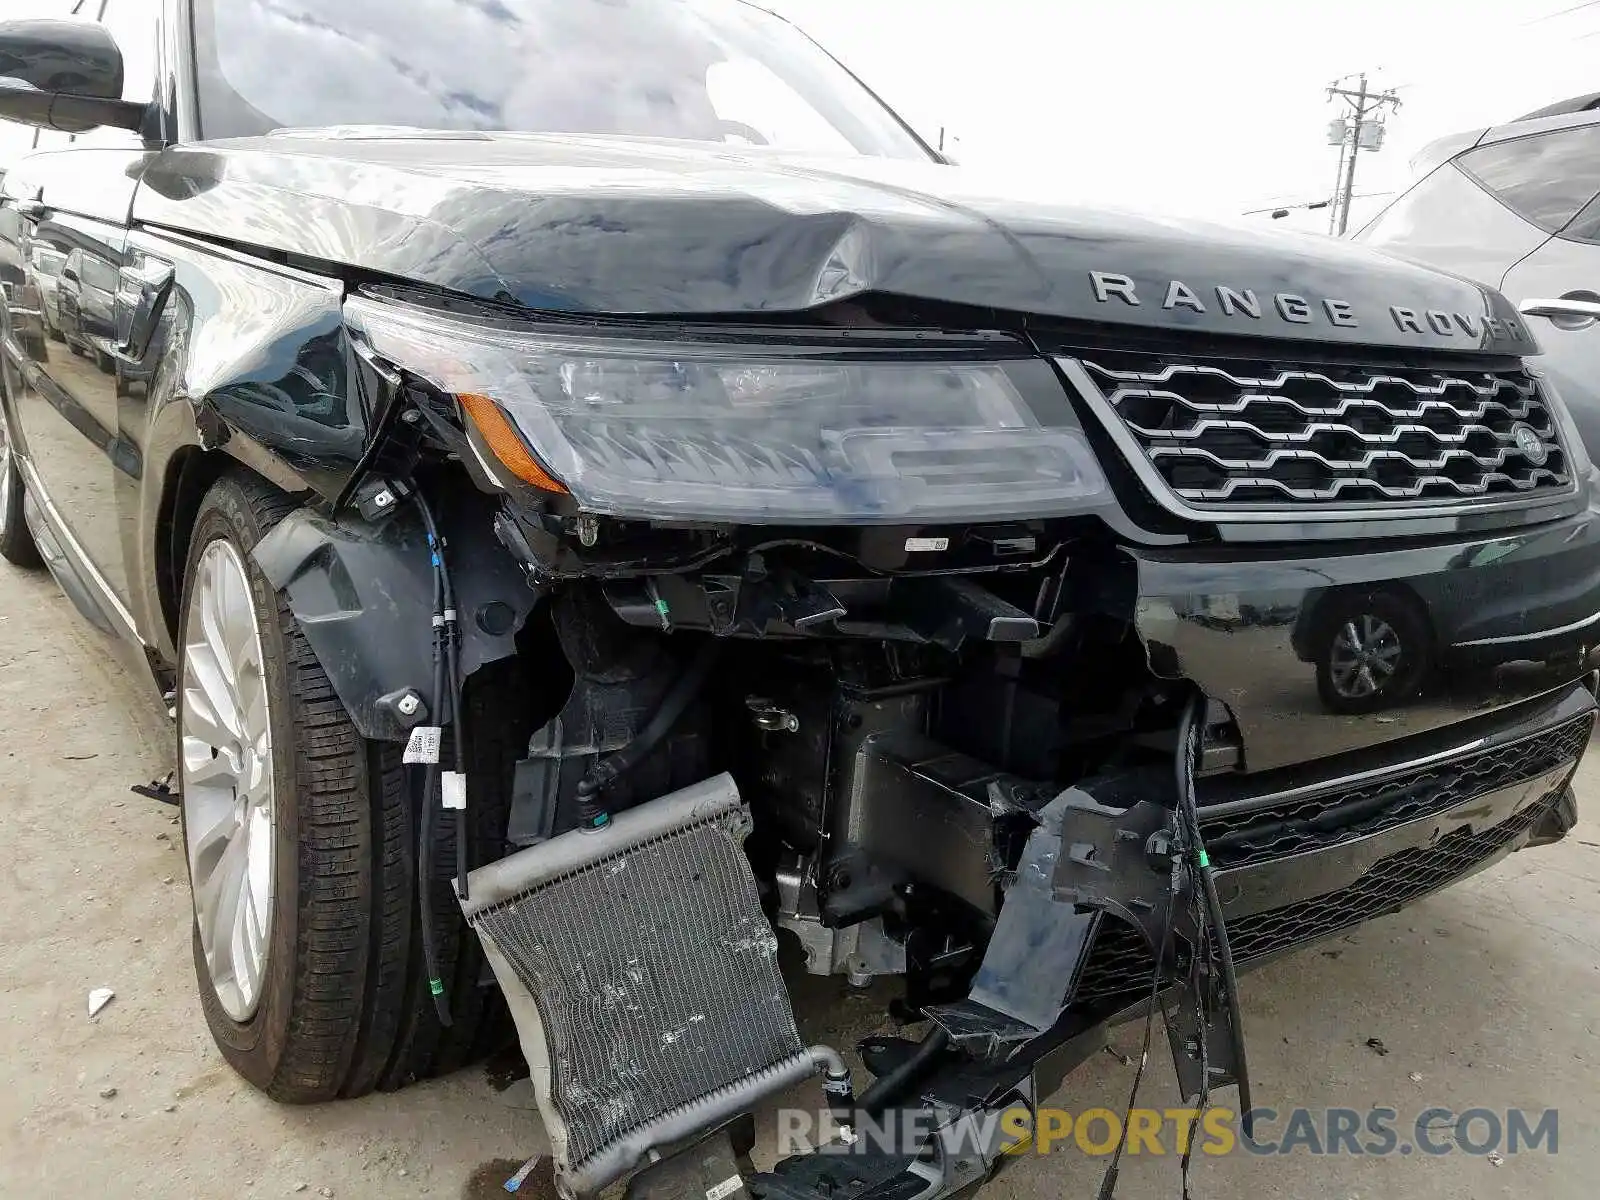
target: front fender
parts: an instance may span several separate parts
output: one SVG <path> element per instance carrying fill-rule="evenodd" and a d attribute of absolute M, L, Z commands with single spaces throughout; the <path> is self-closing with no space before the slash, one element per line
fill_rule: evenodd
<path fill-rule="evenodd" d="M 341 702 L 364 737 L 380 740 L 403 741 L 408 729 L 378 700 L 406 688 L 422 695 L 431 715 L 439 712 L 439 699 L 433 695 L 433 573 L 423 525 L 415 509 L 410 507 L 377 524 L 352 514 L 333 517 L 309 507 L 292 512 L 257 544 L 253 554 L 264 575 L 283 595 Z M 540 596 L 528 584 L 519 566 L 493 536 L 490 515 L 483 504 L 451 504 L 440 521 L 460 620 L 460 658 L 463 675 L 515 653 L 515 636 Z"/>

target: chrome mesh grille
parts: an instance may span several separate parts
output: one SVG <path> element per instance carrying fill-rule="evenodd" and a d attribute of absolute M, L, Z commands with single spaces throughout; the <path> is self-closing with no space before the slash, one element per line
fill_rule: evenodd
<path fill-rule="evenodd" d="M 1165 487 L 1184 503 L 1201 508 L 1270 507 L 1276 508 L 1361 507 L 1513 497 L 1569 487 L 1571 477 L 1554 418 L 1535 380 L 1522 369 L 1448 371 L 1409 367 L 1338 364 L 1288 365 L 1268 360 L 1175 358 L 1146 353 L 1096 351 L 1077 360 L 1112 416 Z"/>
<path fill-rule="evenodd" d="M 741 844 L 750 818 L 741 808 L 712 809 L 702 804 L 689 813 L 685 823 L 516 889 L 510 897 L 471 914 L 472 925 L 508 962 L 519 984 L 536 1000 L 550 1073 L 550 1097 L 566 1127 L 566 1159 L 575 1171 L 604 1146 L 718 1090 L 736 1085 L 801 1054 L 799 1035 L 777 963 L 777 940 L 763 913 L 753 876 Z M 567 842 L 589 836 L 574 832 L 545 845 Z M 537 864 L 541 846 L 521 854 Z"/>

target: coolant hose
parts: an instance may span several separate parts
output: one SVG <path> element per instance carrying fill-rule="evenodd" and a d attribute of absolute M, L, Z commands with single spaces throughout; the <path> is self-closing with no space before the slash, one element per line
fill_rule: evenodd
<path fill-rule="evenodd" d="M 646 726 L 620 750 L 594 763 L 577 787 L 581 824 L 586 828 L 599 828 L 609 823 L 609 813 L 598 799 L 599 793 L 637 766 L 660 742 L 678 721 L 702 688 L 720 652 L 720 642 L 708 638 L 698 650 L 689 667 L 668 690 Z"/>
<path fill-rule="evenodd" d="M 856 1108 L 870 1117 L 900 1098 L 902 1094 L 925 1076 L 949 1045 L 949 1035 L 943 1027 L 935 1026 L 904 1061 L 874 1081 L 859 1097 Z"/>

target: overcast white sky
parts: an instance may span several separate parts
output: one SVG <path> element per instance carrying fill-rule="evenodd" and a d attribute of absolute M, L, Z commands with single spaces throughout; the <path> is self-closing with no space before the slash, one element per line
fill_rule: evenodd
<path fill-rule="evenodd" d="M 1356 193 L 1405 187 L 1410 155 L 1438 136 L 1501 122 L 1566 96 L 1600 90 L 1600 3 L 1557 0 L 1076 0 L 778 0 L 782 9 L 838 54 L 926 133 L 943 124 L 961 139 L 955 151 L 964 163 L 1005 168 L 1062 197 L 1225 216 L 1283 201 L 1325 198 L 1332 189 L 1338 151 L 1326 144 L 1326 123 L 1340 113 L 1324 93 L 1334 77 L 1367 70 L 1374 85 L 1398 87 L 1405 102 L 1391 120 L 1386 148 L 1360 157 Z M 1326 211 L 1281 223 L 1325 230 Z"/>
<path fill-rule="evenodd" d="M 1030 193 L 1212 216 L 1230 216 L 1276 203 L 1325 197 L 1332 188 L 1337 152 L 1326 144 L 1326 125 L 1340 110 L 1325 99 L 1325 87 L 1337 76 L 1367 70 L 1374 86 L 1398 86 L 1405 103 L 1390 119 L 1387 147 L 1361 156 L 1357 193 L 1404 188 L 1411 154 L 1438 136 L 1502 121 L 1568 95 L 1600 90 L 1600 0 L 1345 0 L 1321 4 L 1306 0 L 768 0 L 829 47 L 931 139 L 942 124 L 959 140 L 954 151 L 964 164 L 1010 176 Z M 5 16 L 61 13 L 71 0 L 0 0 Z M 28 145 L 28 132 L 0 121 L 0 163 Z M 1325 229 L 1327 213 L 1308 213 L 1280 224 Z M 132 0 L 111 0 L 113 14 Z"/>

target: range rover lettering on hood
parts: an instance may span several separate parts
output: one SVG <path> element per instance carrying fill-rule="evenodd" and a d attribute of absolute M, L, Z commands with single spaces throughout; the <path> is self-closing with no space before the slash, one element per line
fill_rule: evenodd
<path fill-rule="evenodd" d="M 1306 325 L 1321 324 L 1342 328 L 1358 328 L 1362 322 L 1353 302 L 1332 297 L 1312 297 L 1282 291 L 1264 297 L 1251 288 L 1218 284 L 1197 289 L 1179 278 L 1166 281 L 1159 307 L 1167 311 L 1188 310 L 1202 315 L 1212 310 L 1224 316 L 1260 320 L 1270 307 L 1285 322 Z M 1401 332 L 1452 337 L 1459 335 L 1478 341 L 1486 331 L 1493 336 L 1520 342 L 1529 340 L 1520 323 L 1507 317 L 1433 309 L 1421 310 L 1393 303 L 1387 307 L 1387 315 Z M 1136 308 L 1143 303 L 1135 280 L 1127 274 L 1093 269 L 1088 273 L 1095 301 L 1102 303 L 1117 301 Z"/>

